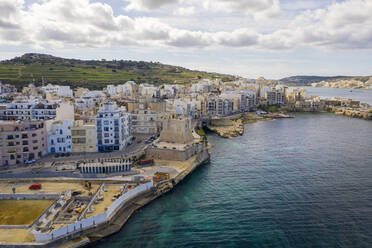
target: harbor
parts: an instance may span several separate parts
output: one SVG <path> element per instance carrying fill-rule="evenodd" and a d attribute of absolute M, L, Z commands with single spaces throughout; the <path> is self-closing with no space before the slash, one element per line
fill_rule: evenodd
<path fill-rule="evenodd" d="M 0 225 L 0 247 L 78 247 L 86 245 L 119 231 L 134 212 L 172 189 L 199 166 L 209 161 L 209 145 L 196 132 L 189 128 L 190 123 L 185 119 L 179 119 L 169 118 L 169 127 L 165 127 L 159 139 L 145 149 L 143 156 L 148 158 L 140 160 L 134 165 L 130 160 L 115 158 L 97 161 L 76 162 L 76 169 L 81 173 L 91 175 L 98 173 L 107 175 L 100 178 L 37 178 L 37 173 L 34 178 L 20 179 L 6 179 L 0 180 L 0 208 L 5 216 L 9 216 Z M 25 220 L 30 204 L 41 210 Z M 16 212 L 10 207 L 19 205 Z M 169 146 L 173 153 L 168 153 Z M 180 129 L 184 131 L 180 133 L 176 131 Z M 130 168 L 132 165 L 137 168 Z"/>

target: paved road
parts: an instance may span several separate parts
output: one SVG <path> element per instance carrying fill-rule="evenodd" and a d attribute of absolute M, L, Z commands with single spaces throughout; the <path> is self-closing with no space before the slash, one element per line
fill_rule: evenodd
<path fill-rule="evenodd" d="M 136 141 L 135 141 L 130 145 L 125 148 L 121 151 L 106 153 L 97 152 L 95 153 L 89 153 L 71 154 L 71 156 L 67 157 L 60 157 L 56 158 L 54 154 L 50 154 L 44 157 L 37 161 L 37 164 L 49 163 L 58 162 L 64 162 L 82 160 L 92 159 L 92 160 L 100 158 L 120 157 L 124 157 L 128 156 L 132 154 L 135 154 L 143 150 L 148 144 L 145 143 L 146 140 L 151 137 L 151 135 L 147 135 L 145 136 L 137 137 L 137 139 Z M 137 140 L 141 140 L 143 141 L 141 143 L 137 143 Z"/>
<path fill-rule="evenodd" d="M 52 153 L 44 157 L 39 160 L 34 164 L 30 165 L 23 165 L 15 167 L 1 168 L 0 171 L 0 175 L 10 175 L 10 173 L 21 173 L 25 175 L 29 174 L 35 178 L 35 174 L 30 174 L 32 169 L 34 171 L 39 171 L 45 168 L 49 168 L 56 162 L 70 162 L 82 160 L 92 159 L 92 160 L 100 158 L 121 157 L 127 157 L 133 154 L 135 154 L 145 149 L 149 145 L 144 142 L 152 136 L 150 135 L 142 135 L 137 137 L 136 141 L 134 141 L 132 145 L 127 146 L 124 150 L 115 152 L 107 153 L 99 153 L 101 152 L 91 153 L 72 154 L 68 157 L 60 157 L 56 158 Z M 138 143 L 137 140 L 142 140 L 142 142 Z M 6 178 L 2 176 L 0 178 Z"/>

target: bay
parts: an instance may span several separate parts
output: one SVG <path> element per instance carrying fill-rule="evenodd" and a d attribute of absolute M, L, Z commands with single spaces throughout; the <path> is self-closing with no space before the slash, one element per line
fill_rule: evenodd
<path fill-rule="evenodd" d="M 91 246 L 108 248 L 119 247 L 306 247 L 372 247 L 372 125 L 370 121 L 349 118 L 325 113 L 327 114 L 297 114 L 295 118 L 253 123 L 248 125 L 243 136 L 230 139 L 223 139 L 213 134 L 207 136 L 212 145 L 211 162 L 202 166 L 190 175 L 171 192 L 154 201 L 140 210 L 131 218 L 120 232 Z"/>

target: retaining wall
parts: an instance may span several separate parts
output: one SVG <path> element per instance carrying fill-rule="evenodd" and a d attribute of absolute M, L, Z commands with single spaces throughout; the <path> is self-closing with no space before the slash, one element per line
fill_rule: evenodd
<path fill-rule="evenodd" d="M 46 242 L 60 238 L 78 232 L 94 227 L 99 224 L 109 221 L 113 214 L 117 212 L 121 207 L 131 199 L 139 194 L 148 190 L 153 186 L 152 182 L 140 185 L 124 194 L 116 200 L 113 203 L 108 209 L 108 210 L 100 214 L 90 217 L 60 228 L 55 230 L 50 233 L 36 233 L 34 234 L 36 242 Z"/>

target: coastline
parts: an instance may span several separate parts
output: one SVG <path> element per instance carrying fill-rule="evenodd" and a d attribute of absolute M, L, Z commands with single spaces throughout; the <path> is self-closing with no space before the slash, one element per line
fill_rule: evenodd
<path fill-rule="evenodd" d="M 253 113 L 249 113 L 241 114 L 214 120 L 211 121 L 211 124 L 207 125 L 208 130 L 215 133 L 223 138 L 229 138 L 236 137 L 240 136 L 244 134 L 245 126 L 246 124 L 250 124 L 259 121 L 265 121 L 278 119 L 289 118 L 295 118 L 294 116 L 277 112 L 273 112 L 275 113 L 270 113 L 263 116 L 259 116 Z M 367 120 L 372 120 L 372 112 L 345 109 L 345 108 L 330 107 L 323 111 L 315 111 L 311 113 L 329 113 L 346 116 L 351 118 L 355 118 Z M 302 113 L 309 113 L 309 111 L 300 111 L 296 111 L 290 112 L 291 114 Z"/>
<path fill-rule="evenodd" d="M 200 166 L 208 162 L 210 158 L 210 154 L 209 152 L 210 146 L 207 147 L 200 153 L 181 163 L 177 161 L 169 161 L 155 160 L 155 165 L 165 165 L 175 168 L 181 169 L 179 174 L 174 178 L 161 184 L 142 194 L 137 196 L 125 206 L 122 207 L 115 216 L 113 216 L 112 220 L 103 227 L 91 233 L 68 242 L 71 246 L 66 246 L 67 242 L 56 247 L 93 247 L 95 242 L 119 232 L 125 225 L 132 215 L 139 209 L 149 204 L 153 201 L 171 191 L 172 190 L 189 175 Z M 81 244 L 81 240 L 85 240 L 85 242 Z"/>

